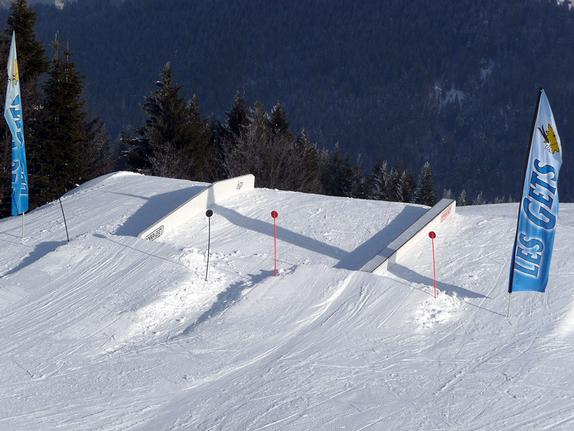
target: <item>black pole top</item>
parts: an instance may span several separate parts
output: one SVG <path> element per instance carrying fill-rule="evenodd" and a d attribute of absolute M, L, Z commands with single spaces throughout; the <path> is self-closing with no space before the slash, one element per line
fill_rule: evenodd
<path fill-rule="evenodd" d="M 213 215 L 213 211 L 210 209 L 209 208 L 206 212 L 206 216 L 209 218 Z"/>

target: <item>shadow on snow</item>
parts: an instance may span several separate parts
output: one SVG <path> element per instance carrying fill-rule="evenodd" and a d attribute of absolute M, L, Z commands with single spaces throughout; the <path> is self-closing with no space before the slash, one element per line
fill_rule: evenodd
<path fill-rule="evenodd" d="M 109 193 L 123 195 L 142 199 L 146 200 L 145 204 L 132 215 L 114 232 L 116 235 L 131 236 L 136 236 L 145 229 L 174 210 L 200 192 L 205 189 L 205 186 L 192 186 L 183 189 L 148 197 L 116 192 L 106 192 Z"/>
<path fill-rule="evenodd" d="M 208 310 L 198 317 L 199 318 L 186 328 L 178 336 L 186 336 L 191 334 L 197 327 L 211 318 L 216 316 L 224 312 L 233 305 L 236 301 L 240 299 L 243 291 L 254 286 L 269 277 L 273 275 L 273 271 L 262 271 L 257 274 L 251 274 L 247 280 L 243 279 L 232 284 L 224 291 L 218 294 L 216 300 Z"/>
<path fill-rule="evenodd" d="M 7 276 L 15 273 L 31 265 L 46 255 L 54 251 L 59 247 L 67 243 L 67 241 L 48 241 L 37 244 L 34 248 L 17 266 L 7 272 L 2 276 Z"/>

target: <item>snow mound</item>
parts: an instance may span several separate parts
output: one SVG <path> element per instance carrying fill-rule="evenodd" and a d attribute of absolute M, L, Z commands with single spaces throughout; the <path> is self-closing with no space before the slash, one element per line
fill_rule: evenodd
<path fill-rule="evenodd" d="M 420 328 L 431 328 L 436 325 L 445 323 L 456 317 L 456 314 L 460 311 L 461 305 L 460 301 L 457 297 L 456 292 L 450 295 L 440 291 L 437 291 L 437 297 L 430 298 L 421 303 L 416 312 L 416 322 Z M 431 289 L 425 289 L 430 291 L 430 295 L 433 295 Z"/>

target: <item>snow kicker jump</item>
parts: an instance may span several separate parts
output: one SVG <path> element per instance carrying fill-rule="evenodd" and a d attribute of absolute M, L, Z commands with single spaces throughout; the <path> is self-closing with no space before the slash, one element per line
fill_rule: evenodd
<path fill-rule="evenodd" d="M 252 174 L 246 175 L 216 182 L 206 189 L 202 191 L 155 223 L 143 230 L 137 237 L 153 241 L 161 237 L 166 231 L 175 229 L 187 221 L 192 217 L 206 211 L 210 205 L 223 202 L 223 200 L 254 188 L 255 179 Z"/>
<path fill-rule="evenodd" d="M 431 208 L 376 255 L 361 268 L 361 271 L 377 274 L 382 274 L 394 263 L 403 256 L 419 241 L 426 238 L 430 231 L 436 228 L 450 217 L 455 211 L 456 201 L 449 199 L 443 199 Z"/>

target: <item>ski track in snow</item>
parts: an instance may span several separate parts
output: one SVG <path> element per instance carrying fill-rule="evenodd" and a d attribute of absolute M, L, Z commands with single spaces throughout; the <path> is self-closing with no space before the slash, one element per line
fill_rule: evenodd
<path fill-rule="evenodd" d="M 423 242 L 383 277 L 351 270 L 382 241 L 390 240 L 421 211 L 421 207 L 258 189 L 214 206 L 209 280 L 205 281 L 206 218 L 195 217 L 173 235 L 153 243 L 135 238 L 136 234 L 207 185 L 118 172 L 92 181 L 63 197 L 72 241 L 67 244 L 58 203 L 49 204 L 26 215 L 25 238 L 20 238 L 20 219 L 0 220 L 0 377 L 0 430 L 257 430 L 358 429 L 480 430 L 571 429 L 574 425 L 574 286 L 574 266 L 568 249 L 574 238 L 574 205 L 562 204 L 550 283 L 547 294 L 513 294 L 510 319 L 506 319 L 508 262 L 515 228 L 516 205 L 499 205 L 459 208 L 453 220 L 437 229 L 438 297 L 433 299 L 430 245 Z M 269 212 L 279 210 L 279 276 L 273 276 L 273 226 Z"/>

